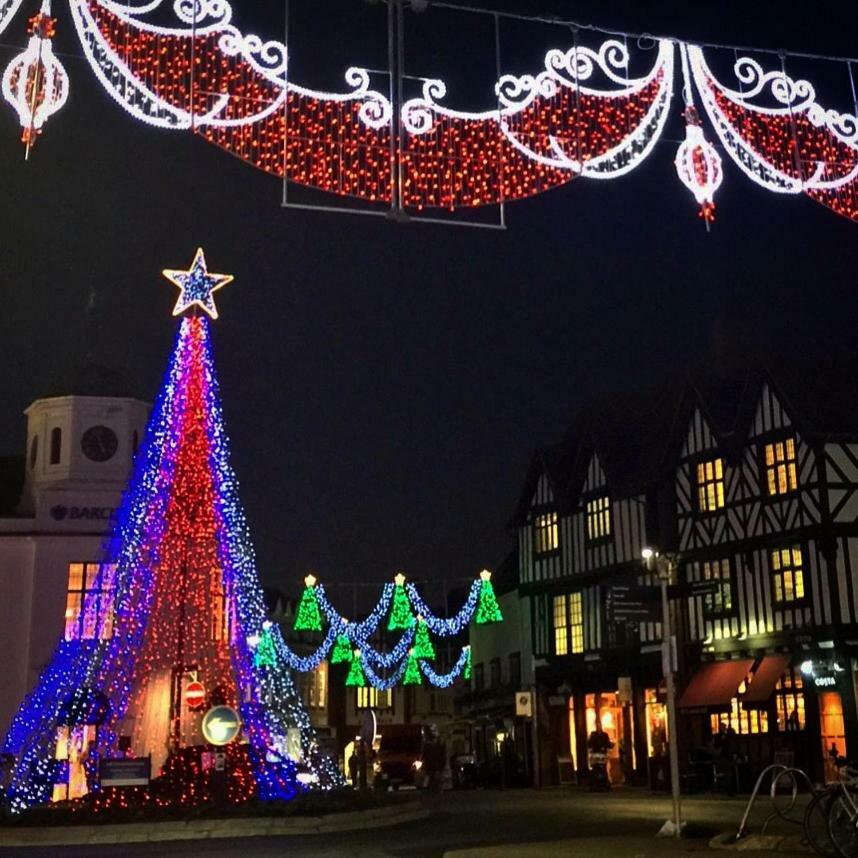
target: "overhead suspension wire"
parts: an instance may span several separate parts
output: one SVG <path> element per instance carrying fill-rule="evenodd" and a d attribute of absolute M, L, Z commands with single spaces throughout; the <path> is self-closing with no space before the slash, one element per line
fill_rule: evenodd
<path fill-rule="evenodd" d="M 504 19 L 563 27 L 567 27 L 574 30 L 585 30 L 623 38 L 630 38 L 638 40 L 639 44 L 648 40 L 654 43 L 658 41 L 669 41 L 676 44 L 684 42 L 707 48 L 767 54 L 833 62 L 858 63 L 858 58 L 779 49 L 767 47 L 740 45 L 698 40 L 671 35 L 663 35 L 644 32 L 628 31 L 557 16 L 535 15 L 504 11 L 442 0 L 431 0 L 431 3 L 420 3 L 421 7 L 430 8 L 439 8 L 470 13 L 497 16 Z"/>

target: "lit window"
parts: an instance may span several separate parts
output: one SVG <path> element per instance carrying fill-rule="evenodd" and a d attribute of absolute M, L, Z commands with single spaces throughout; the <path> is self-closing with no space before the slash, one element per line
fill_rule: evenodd
<path fill-rule="evenodd" d="M 369 708 L 382 709 L 391 708 L 392 694 L 392 690 L 381 690 L 371 687 L 360 687 L 356 689 L 357 695 L 357 709 L 364 709 Z"/>
<path fill-rule="evenodd" d="M 748 685 L 747 681 L 743 681 L 738 690 L 737 697 L 732 698 L 729 712 L 721 713 L 713 713 L 710 717 L 710 725 L 713 735 L 731 728 L 739 735 L 748 735 L 768 732 L 768 712 L 764 709 L 744 709 L 739 701 L 739 697 L 747 691 Z"/>
<path fill-rule="evenodd" d="M 535 553 L 540 554 L 548 553 L 557 549 L 559 545 L 558 524 L 558 517 L 556 512 L 550 512 L 536 516 L 533 524 Z"/>
<path fill-rule="evenodd" d="M 565 594 L 560 596 L 555 596 L 553 602 L 553 619 L 555 650 L 555 655 L 565 655 L 569 652 L 568 643 L 567 612 L 567 598 Z"/>
<path fill-rule="evenodd" d="M 710 615 L 726 614 L 732 611 L 732 593 L 731 570 L 729 557 L 714 561 L 707 561 L 703 563 L 703 580 L 718 582 L 717 587 L 705 595 L 704 606 L 706 613 Z"/>
<path fill-rule="evenodd" d="M 802 677 L 800 673 L 789 669 L 778 681 L 775 692 L 778 728 L 781 732 L 804 730 L 806 725 L 805 702 Z"/>
<path fill-rule="evenodd" d="M 598 540 L 610 536 L 610 502 L 608 497 L 600 497 L 587 502 L 586 506 L 587 526 L 587 531 L 589 540 Z"/>
<path fill-rule="evenodd" d="M 772 496 L 788 493 L 797 489 L 797 481 L 795 441 L 792 437 L 785 440 L 765 445 L 765 460 L 768 494 Z"/>
<path fill-rule="evenodd" d="M 554 651 L 556 655 L 578 654 L 584 652 L 583 600 L 581 592 L 554 597 L 553 604 Z"/>
<path fill-rule="evenodd" d="M 645 689 L 645 715 L 648 751 L 650 757 L 660 757 L 667 756 L 668 750 L 668 728 L 667 708 L 665 704 L 659 701 L 657 688 Z"/>
<path fill-rule="evenodd" d="M 61 460 L 62 436 L 62 430 L 58 427 L 54 427 L 51 432 L 50 441 L 50 464 L 52 465 L 59 464 Z"/>
<path fill-rule="evenodd" d="M 313 710 L 325 709 L 327 704 L 327 690 L 328 668 L 327 662 L 323 661 L 316 670 L 300 674 L 299 680 L 302 698 L 308 709 Z M 358 689 L 363 692 L 369 689 Z"/>
<path fill-rule="evenodd" d="M 580 592 L 570 594 L 569 599 L 569 621 L 570 627 L 571 649 L 572 653 L 582 653 L 584 649 L 583 605 L 582 594 Z"/>
<path fill-rule="evenodd" d="M 790 548 L 779 549 L 772 551 L 771 558 L 775 596 L 775 602 L 790 602 L 803 599 L 805 595 L 802 555 L 801 550 L 797 545 Z"/>
<path fill-rule="evenodd" d="M 65 615 L 65 640 L 94 639 L 106 640 L 112 637 L 114 613 L 114 582 L 116 566 L 112 564 L 80 563 L 70 563 L 69 567 L 67 597 L 67 605 Z"/>
<path fill-rule="evenodd" d="M 723 459 L 719 458 L 706 462 L 702 462 L 697 465 L 697 476 L 699 511 L 704 512 L 712 512 L 724 507 L 724 472 Z"/>

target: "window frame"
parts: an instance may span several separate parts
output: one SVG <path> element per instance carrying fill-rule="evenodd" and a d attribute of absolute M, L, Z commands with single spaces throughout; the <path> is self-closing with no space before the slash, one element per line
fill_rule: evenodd
<path fill-rule="evenodd" d="M 568 593 L 552 595 L 551 606 L 552 654 L 558 657 L 569 655 L 569 634 Z M 562 623 L 560 620 L 561 612 L 562 608 Z"/>
<path fill-rule="evenodd" d="M 798 542 L 768 549 L 768 556 L 770 580 L 772 591 L 772 601 L 775 606 L 792 606 L 805 604 L 809 597 L 805 571 L 805 549 L 803 543 Z M 786 589 L 783 577 L 785 571 L 792 572 L 792 582 L 793 598 L 789 599 L 785 597 Z M 776 569 L 775 562 L 775 557 L 779 557 L 779 561 L 782 565 L 784 552 L 788 553 L 790 562 L 789 566 L 780 565 Z M 801 595 L 796 595 L 796 570 L 800 571 Z M 799 552 L 800 564 L 795 563 L 795 551 Z M 778 579 L 780 579 L 781 596 L 778 598 Z"/>
<path fill-rule="evenodd" d="M 734 616 L 735 611 L 734 566 L 732 555 L 711 560 L 700 560 L 700 581 L 719 581 L 721 592 L 721 608 L 714 608 L 714 594 L 707 594 L 703 596 L 703 614 L 705 619 L 717 619 Z M 716 565 L 719 570 L 719 578 L 707 577 L 706 572 L 707 565 L 710 569 Z M 725 585 L 729 590 L 730 608 L 723 608 L 723 593 Z M 727 569 L 727 578 L 721 577 L 725 562 Z"/>
<path fill-rule="evenodd" d="M 494 689 L 498 689 L 502 687 L 503 683 L 503 678 L 501 661 L 500 657 L 494 657 L 489 662 L 489 688 Z"/>
<path fill-rule="evenodd" d="M 764 497 L 770 501 L 777 501 L 801 491 L 798 469 L 798 436 L 794 433 L 779 433 L 758 441 L 761 483 L 761 490 Z M 787 488 L 783 491 L 771 491 L 769 479 L 770 470 L 773 475 L 773 479 L 777 480 L 779 467 L 786 467 Z M 784 445 L 784 459 L 779 463 L 776 457 L 777 445 Z M 787 451 L 786 447 L 791 441 L 793 446 L 793 455 L 791 459 L 787 457 Z M 767 453 L 770 446 L 773 451 L 773 462 L 769 466 Z M 790 475 L 792 475 L 795 485 L 790 487 Z"/>
<path fill-rule="evenodd" d="M 726 506 L 726 481 L 727 463 L 724 455 L 715 455 L 703 454 L 693 459 L 691 463 L 693 470 L 693 482 L 696 489 L 695 502 L 695 509 L 698 514 L 704 516 L 716 514 L 724 510 Z M 699 468 L 712 464 L 714 466 L 721 462 L 721 477 L 714 476 L 712 480 L 705 478 L 701 484 L 700 479 Z M 712 485 L 715 489 L 715 506 L 711 508 L 708 505 L 708 491 L 706 492 L 707 506 L 701 505 L 701 490 L 707 490 Z M 720 505 L 718 505 L 718 495 L 717 488 L 719 484 L 721 488 Z"/>
<path fill-rule="evenodd" d="M 372 686 L 366 686 L 360 686 L 355 688 L 355 710 L 358 712 L 368 709 L 372 709 L 385 710 L 393 708 L 393 689 L 380 690 Z M 384 694 L 384 703 L 380 702 Z"/>
<path fill-rule="evenodd" d="M 560 516 L 555 508 L 543 508 L 533 510 L 531 526 L 534 558 L 543 558 L 559 553 L 560 547 Z M 544 540 L 540 535 L 544 533 L 552 535 L 553 539 Z M 540 524 L 541 520 L 546 519 L 553 516 L 553 520 L 544 525 Z M 554 542 L 548 548 L 541 547 L 547 542 Z"/>
<path fill-rule="evenodd" d="M 508 665 L 510 681 L 510 685 L 520 686 L 522 674 L 521 653 L 520 651 L 509 653 L 508 658 Z"/>
<path fill-rule="evenodd" d="M 62 464 L 62 438 L 63 432 L 61 426 L 54 426 L 51 430 L 50 434 L 49 451 L 49 465 L 54 466 Z"/>
<path fill-rule="evenodd" d="M 773 693 L 774 701 L 774 722 L 777 732 L 790 734 L 799 732 L 804 733 L 808 730 L 808 720 L 806 688 L 801 671 L 795 667 L 788 667 L 784 674 L 778 679 Z M 789 727 L 790 717 L 794 712 L 796 716 L 796 726 Z M 788 706 L 792 702 L 792 709 Z"/>
<path fill-rule="evenodd" d="M 107 564 L 84 561 L 71 561 L 67 563 L 66 606 L 64 618 L 63 637 L 65 641 L 84 640 L 110 640 L 113 636 L 115 624 L 116 564 Z M 80 577 L 79 586 L 73 587 L 72 574 L 73 567 L 80 567 Z M 104 580 L 101 569 L 110 567 L 114 570 L 109 574 L 109 586 L 103 587 Z M 89 586 L 89 569 L 95 567 L 92 583 L 98 586 Z"/>
<path fill-rule="evenodd" d="M 611 540 L 613 532 L 612 503 L 610 494 L 601 492 L 594 494 L 590 494 L 582 498 L 583 506 L 585 530 L 585 545 L 590 546 L 603 544 Z M 599 525 L 596 535 L 591 534 L 591 520 Z M 591 512 L 590 505 L 599 504 L 603 500 L 605 504 L 604 508 L 597 508 Z M 602 532 L 602 525 L 606 528 Z"/>

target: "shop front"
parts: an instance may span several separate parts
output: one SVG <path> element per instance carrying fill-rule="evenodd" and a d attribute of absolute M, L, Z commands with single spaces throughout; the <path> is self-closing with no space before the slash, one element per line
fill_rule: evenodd
<path fill-rule="evenodd" d="M 604 754 L 608 782 L 612 785 L 649 783 L 656 790 L 669 788 L 669 766 L 667 762 L 667 711 L 663 692 L 656 683 L 635 684 L 632 678 L 620 676 L 615 687 L 570 693 L 567 699 L 565 733 L 568 744 L 564 747 L 580 780 L 587 780 L 595 755 Z"/>
<path fill-rule="evenodd" d="M 679 701 L 680 730 L 687 763 L 686 788 L 719 789 L 729 792 L 750 790 L 759 774 L 773 762 L 806 770 L 814 782 L 822 783 L 837 780 L 834 756 L 848 755 L 847 724 L 854 717 L 855 697 L 854 671 L 843 668 L 843 660 L 831 653 L 813 658 L 784 653 L 705 663 L 697 670 Z"/>

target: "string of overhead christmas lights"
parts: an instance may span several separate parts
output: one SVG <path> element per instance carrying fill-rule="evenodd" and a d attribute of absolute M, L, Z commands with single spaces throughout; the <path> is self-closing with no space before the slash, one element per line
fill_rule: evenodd
<path fill-rule="evenodd" d="M 822 106 L 810 81 L 789 76 L 782 53 L 773 69 L 748 56 L 736 56 L 733 68 L 737 85 L 726 83 L 712 73 L 709 53 L 720 48 L 669 38 L 647 37 L 656 50 L 630 53 L 626 34 L 611 33 L 599 46 L 579 43 L 597 28 L 554 19 L 528 18 L 573 28 L 572 47 L 547 51 L 542 70 L 524 75 L 499 74 L 489 109 L 468 112 L 445 105 L 446 84 L 440 79 L 424 79 L 419 95 L 393 103 L 385 85 L 372 87 L 370 70 L 351 66 L 344 74 L 348 90 L 337 94 L 308 88 L 289 79 L 287 45 L 239 30 L 227 0 L 66 0 L 84 53 L 100 82 L 122 108 L 141 121 L 161 128 L 191 131 L 270 174 L 310 188 L 408 211 L 474 209 L 534 196 L 578 178 L 614 179 L 637 169 L 663 138 L 679 74 L 687 132 L 674 157 L 677 175 L 692 194 L 708 227 L 715 215 L 715 195 L 724 179 L 722 152 L 761 187 L 782 194 L 804 194 L 847 218 L 858 221 L 858 117 Z M 68 78 L 51 47 L 55 25 L 49 0 L 43 0 L 39 13 L 30 20 L 28 48 L 10 63 L 3 78 L 3 94 L 16 109 L 28 149 L 68 96 Z M 0 32 L 11 22 L 21 0 L 0 0 Z M 483 12 L 510 19 L 529 17 L 438 2 L 435 7 Z M 645 74 L 632 74 L 631 66 L 652 55 Z M 714 131 L 720 150 L 707 138 L 704 117 Z M 840 59 L 851 77 L 852 60 Z"/>
<path fill-rule="evenodd" d="M 488 569 L 484 570 L 471 586 L 466 600 L 459 612 L 451 618 L 438 618 L 425 602 L 414 584 L 408 583 L 401 573 L 396 576 L 393 583 L 384 585 L 379 601 L 362 622 L 349 622 L 330 603 L 322 586 L 312 574 L 305 578 L 305 587 L 295 612 L 294 627 L 295 632 L 321 633 L 327 623 L 327 630 L 319 646 L 309 655 L 299 655 L 287 643 L 279 628 L 268 621 L 266 631 L 272 638 L 277 658 L 294 670 L 304 672 L 315 671 L 327 657 L 333 664 L 347 663 L 351 666 L 345 684 L 388 690 L 401 682 L 407 685 L 420 684 L 424 678 L 435 687 L 447 688 L 459 677 L 467 678 L 470 665 L 470 647 L 465 644 L 448 673 L 437 673 L 429 663 L 437 657 L 430 632 L 441 638 L 460 635 L 473 622 L 479 625 L 503 621 Z M 402 632 L 395 645 L 387 652 L 379 652 L 370 642 L 381 629 L 385 616 L 387 632 Z M 257 635 L 248 641 L 253 649 L 260 647 L 264 639 Z"/>

